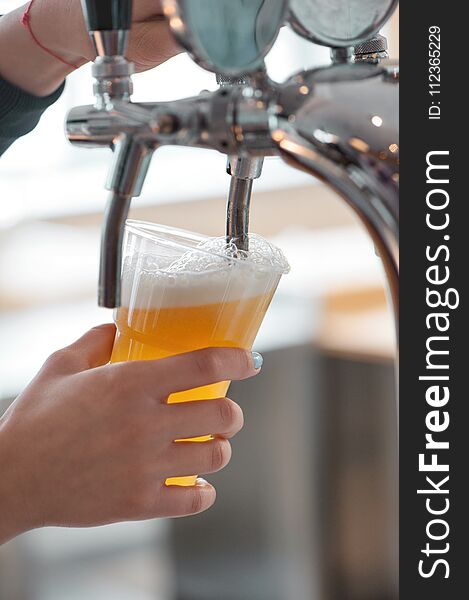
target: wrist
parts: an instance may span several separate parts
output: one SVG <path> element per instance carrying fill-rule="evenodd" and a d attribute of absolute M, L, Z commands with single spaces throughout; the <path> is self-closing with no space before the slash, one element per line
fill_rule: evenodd
<path fill-rule="evenodd" d="M 65 64 L 41 48 L 34 40 L 29 32 L 20 22 L 25 8 L 23 7 L 6 15 L 0 19 L 0 75 L 14 85 L 31 94 L 42 97 L 52 94 L 61 84 L 67 75 L 75 68 Z M 46 48 L 52 46 L 51 50 L 54 51 L 54 39 L 45 34 L 44 21 L 49 17 L 40 10 L 35 10 L 31 18 L 31 27 L 37 37 Z M 68 54 L 65 59 L 78 67 L 88 61 L 84 56 Z"/>
<path fill-rule="evenodd" d="M 50 51 L 76 68 L 95 58 L 95 51 L 86 27 L 80 0 L 34 0 L 32 4 L 23 6 L 21 10 L 22 14 L 29 7 L 32 30 L 40 42 Z"/>

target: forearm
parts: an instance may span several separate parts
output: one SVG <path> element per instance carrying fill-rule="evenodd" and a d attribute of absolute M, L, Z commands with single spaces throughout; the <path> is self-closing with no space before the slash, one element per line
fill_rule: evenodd
<path fill-rule="evenodd" d="M 22 7 L 0 18 L 0 76 L 14 85 L 31 94 L 41 97 L 47 96 L 54 92 L 61 84 L 67 75 L 75 69 L 65 64 L 39 47 L 26 29 L 21 23 L 21 17 L 26 7 Z M 36 35 L 46 47 L 51 48 L 54 44 L 53 39 L 50 34 L 52 16 L 48 11 L 46 5 L 38 4 L 31 16 L 31 26 Z M 70 54 L 62 57 L 77 67 L 86 62 L 85 58 Z"/>

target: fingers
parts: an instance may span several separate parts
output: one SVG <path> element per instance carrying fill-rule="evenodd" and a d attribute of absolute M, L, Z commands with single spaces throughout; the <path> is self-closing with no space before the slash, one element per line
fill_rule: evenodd
<path fill-rule="evenodd" d="M 75 342 L 68 346 L 56 352 L 50 357 L 46 363 L 47 367 L 61 373 L 74 373 L 103 365 L 109 362 L 115 335 L 115 324 L 105 324 L 92 328 Z"/>
<path fill-rule="evenodd" d="M 147 22 L 136 23 L 131 31 L 129 40 L 128 55 L 135 64 L 138 72 L 153 68 L 182 51 L 175 41 L 165 21 L 145 21 Z"/>
<path fill-rule="evenodd" d="M 163 467 L 163 471 L 171 477 L 180 477 L 189 475 L 193 473 L 207 474 L 217 472 L 226 466 L 230 461 L 232 452 L 230 442 L 223 438 L 216 438 L 212 440 L 204 442 L 174 442 L 168 451 L 166 455 Z"/>
<path fill-rule="evenodd" d="M 65 349 L 72 353 L 83 361 L 84 369 L 88 369 L 103 365 L 109 362 L 111 356 L 115 333 L 115 325 L 111 323 L 97 326 L 91 329 L 75 342 Z"/>
<path fill-rule="evenodd" d="M 130 383 L 136 382 L 151 395 L 164 401 L 172 393 L 182 391 L 227 380 L 242 380 L 256 375 L 260 370 L 255 368 L 251 351 L 235 348 L 208 348 L 153 361 L 134 361 L 119 364 L 119 368 L 122 372 L 126 381 Z"/>
<path fill-rule="evenodd" d="M 196 437 L 211 434 L 226 438 L 230 438 L 240 431 L 244 423 L 243 413 L 240 406 L 228 398 L 221 398 L 213 400 L 206 400 L 167 405 L 165 409 L 168 421 L 166 432 L 171 440 Z"/>
<path fill-rule="evenodd" d="M 157 516 L 162 517 L 180 517 L 199 513 L 204 511 L 211 507 L 214 503 L 216 498 L 216 492 L 214 487 L 204 480 L 199 477 L 195 486 L 186 487 L 178 486 L 167 486 L 163 485 L 159 494 L 156 500 L 157 510 Z"/>

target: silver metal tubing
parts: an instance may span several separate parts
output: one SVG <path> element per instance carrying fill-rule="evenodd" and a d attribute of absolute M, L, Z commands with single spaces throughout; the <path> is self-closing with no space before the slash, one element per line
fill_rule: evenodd
<path fill-rule="evenodd" d="M 96 30 L 91 32 L 90 31 L 91 38 L 98 56 L 124 56 L 128 40 L 128 30 Z"/>
<path fill-rule="evenodd" d="M 231 179 L 227 205 L 227 214 L 226 233 L 228 241 L 234 240 L 239 249 L 247 251 L 248 247 L 249 215 L 250 203 L 253 179 L 242 179 L 232 175 Z"/>
<path fill-rule="evenodd" d="M 259 178 L 262 172 L 263 158 L 259 157 L 254 158 L 250 157 L 229 156 L 227 163 L 227 172 L 231 177 L 227 206 L 226 236 L 228 241 L 234 240 L 240 250 L 248 251 L 249 243 L 248 237 L 249 227 L 249 214 L 253 180 Z"/>
<path fill-rule="evenodd" d="M 111 192 L 109 196 L 105 211 L 102 230 L 100 260 L 98 291 L 98 304 L 103 307 L 110 308 L 114 308 L 120 306 L 121 298 L 121 277 L 122 255 L 124 228 L 130 205 L 131 197 L 128 195 Z"/>

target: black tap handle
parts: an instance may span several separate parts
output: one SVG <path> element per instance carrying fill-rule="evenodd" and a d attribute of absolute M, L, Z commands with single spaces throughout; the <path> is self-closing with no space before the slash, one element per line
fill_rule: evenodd
<path fill-rule="evenodd" d="M 88 30 L 93 31 L 126 30 L 130 30 L 132 19 L 132 0 L 81 0 L 84 15 Z"/>

